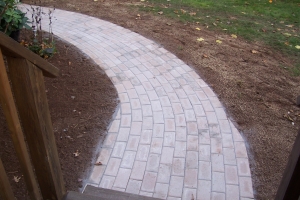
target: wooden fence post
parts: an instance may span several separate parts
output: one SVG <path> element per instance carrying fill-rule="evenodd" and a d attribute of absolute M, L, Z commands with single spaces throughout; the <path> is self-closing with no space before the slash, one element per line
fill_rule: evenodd
<path fill-rule="evenodd" d="M 275 200 L 298 200 L 300 196 L 300 144 L 300 129 L 299 131 L 295 141 L 293 148 L 289 157 L 289 159 L 287 165 L 277 192 Z"/>
<path fill-rule="evenodd" d="M 30 198 L 34 200 L 38 200 L 42 199 L 40 193 L 38 185 L 35 176 L 28 151 L 26 145 L 23 133 L 15 104 L 12 93 L 7 74 L 3 58 L 1 48 L 0 50 L 0 103 L 2 104 L 3 110 L 5 116 L 7 121 L 8 127 L 11 133 L 11 136 L 21 167 L 29 194 Z"/>
<path fill-rule="evenodd" d="M 32 160 L 43 198 L 44 199 L 56 200 L 61 200 L 65 192 L 64 184 L 54 137 L 45 89 L 43 73 L 41 69 L 40 69 L 24 58 L 16 58 L 7 56 L 7 58 L 12 86 L 23 127 Z"/>

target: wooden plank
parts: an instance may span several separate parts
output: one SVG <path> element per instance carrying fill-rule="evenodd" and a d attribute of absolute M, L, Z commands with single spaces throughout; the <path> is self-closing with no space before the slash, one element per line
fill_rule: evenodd
<path fill-rule="evenodd" d="M 24 47 L 0 31 L 0 48 L 2 49 L 2 53 L 7 56 L 14 57 L 24 58 L 28 60 L 40 68 L 43 72 L 44 76 L 51 77 L 55 77 L 59 76 L 59 69 L 55 67 L 51 64 L 39 56 Z"/>
<path fill-rule="evenodd" d="M 17 106 L 26 138 L 27 142 L 39 185 L 42 193 L 43 199 L 61 199 L 65 193 L 65 189 L 60 166 L 50 115 L 45 91 L 44 78 L 42 74 L 42 71 L 30 62 L 21 58 L 17 58 L 7 57 L 13 91 L 15 96 Z"/>
<path fill-rule="evenodd" d="M 7 176 L 5 172 L 5 170 L 1 158 L 0 161 L 0 199 L 6 200 L 10 200 L 15 199 Z"/>
<path fill-rule="evenodd" d="M 41 199 L 41 197 L 38 185 L 35 176 L 28 151 L 26 145 L 23 133 L 18 116 L 17 110 L 15 104 L 12 93 L 7 74 L 1 50 L 0 48 L 0 102 L 2 106 L 4 114 L 6 118 L 13 142 L 21 167 L 30 197 L 35 200 Z"/>
<path fill-rule="evenodd" d="M 300 129 L 299 131 L 295 141 L 292 151 L 289 157 L 288 163 L 282 178 L 281 182 L 277 191 L 276 200 L 298 200 L 300 196 L 300 188 L 299 190 L 300 182 Z"/>

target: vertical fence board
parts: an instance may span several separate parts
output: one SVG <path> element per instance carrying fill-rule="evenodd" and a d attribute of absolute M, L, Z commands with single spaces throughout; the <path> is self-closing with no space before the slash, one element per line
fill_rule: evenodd
<path fill-rule="evenodd" d="M 15 199 L 14 198 L 13 192 L 9 183 L 9 181 L 5 172 L 5 170 L 3 166 L 2 160 L 0 158 L 0 199 L 7 200 Z"/>
<path fill-rule="evenodd" d="M 290 154 L 288 162 L 284 173 L 281 182 L 277 191 L 276 200 L 298 200 L 300 196 L 300 144 L 300 129 L 299 131 L 295 141 L 291 154 Z"/>
<path fill-rule="evenodd" d="M 2 53 L 0 48 L 0 102 L 2 106 L 4 114 L 6 118 L 9 130 L 10 130 L 12 139 L 21 167 L 29 194 L 30 198 L 34 200 L 38 200 L 42 198 L 41 197 L 38 185 L 34 174 L 33 167 L 31 163 L 29 154 L 26 145 L 23 133 L 18 116 L 18 115 L 13 97 L 6 70 L 3 59 Z"/>
<path fill-rule="evenodd" d="M 44 199 L 61 199 L 65 193 L 64 182 L 62 176 L 53 130 L 45 90 L 43 74 L 41 70 L 25 59 L 17 58 L 7 57 L 10 74 L 13 90 L 23 127 L 32 160 L 43 198 Z"/>

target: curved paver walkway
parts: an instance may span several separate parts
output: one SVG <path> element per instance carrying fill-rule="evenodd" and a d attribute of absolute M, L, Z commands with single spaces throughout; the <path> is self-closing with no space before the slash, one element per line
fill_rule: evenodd
<path fill-rule="evenodd" d="M 56 19 L 53 24 L 54 33 L 80 49 L 94 60 L 102 68 L 111 79 L 117 90 L 120 101 L 120 107 L 111 124 L 97 160 L 102 162 L 103 166 L 95 166 L 87 183 L 95 186 L 166 199 L 212 199 L 225 199 L 229 200 L 253 198 L 252 183 L 247 153 L 243 138 L 228 118 L 216 95 L 206 83 L 198 76 L 196 72 L 171 53 L 156 43 L 136 33 L 106 21 L 80 14 L 60 10 L 56 10 L 54 15 Z M 45 25 L 45 30 L 49 29 Z"/>

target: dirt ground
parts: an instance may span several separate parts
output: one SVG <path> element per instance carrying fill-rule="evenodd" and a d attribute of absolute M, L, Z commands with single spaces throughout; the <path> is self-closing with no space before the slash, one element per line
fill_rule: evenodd
<path fill-rule="evenodd" d="M 294 77 L 282 66 L 291 67 L 294 61 L 259 43 L 249 43 L 239 38 L 235 39 L 223 33 L 209 30 L 203 24 L 183 23 L 176 19 L 167 18 L 161 15 L 139 11 L 134 5 L 142 4 L 137 0 L 106 0 L 100 0 L 96 1 L 88 0 L 42 0 L 42 5 L 78 12 L 106 20 L 127 28 L 155 41 L 174 54 L 196 70 L 199 74 L 214 90 L 224 105 L 229 116 L 234 120 L 248 143 L 250 162 L 256 199 L 274 199 L 279 184 L 284 170 L 300 124 L 300 108 L 295 105 L 295 99 L 300 93 L 300 77 Z M 63 140 L 58 140 L 59 149 L 64 146 L 63 142 L 72 143 L 70 139 L 66 137 L 71 132 L 69 127 L 68 133 L 62 133 L 66 126 L 67 119 L 59 118 L 61 124 L 57 130 L 56 135 L 63 135 Z M 72 94 L 72 92 L 63 99 L 57 99 L 56 103 L 63 106 Z M 77 98 L 81 90 L 78 90 L 74 100 L 78 100 L 77 105 L 85 103 L 84 99 Z M 66 88 L 79 87 L 82 85 L 77 82 Z M 59 87 L 63 90 L 67 87 L 60 87 L 61 85 L 54 82 L 55 87 Z M 205 38 L 204 42 L 196 42 L 199 37 Z M 81 112 L 95 112 L 86 110 L 83 104 Z M 222 40 L 222 44 L 215 43 L 217 39 Z M 194 31 L 197 26 L 202 31 Z M 109 120 L 112 111 L 110 111 L 107 120 Z M 77 179 L 72 177 L 74 181 L 78 184 Z M 24 4 L 31 1 L 23 0 Z M 77 138 L 75 133 L 71 138 Z M 49 86 L 51 92 L 54 88 Z M 114 99 L 115 95 L 110 96 L 106 94 Z M 83 93 L 84 97 L 88 94 Z"/>
<path fill-rule="evenodd" d="M 89 172 L 90 167 L 94 164 L 93 160 L 96 148 L 105 136 L 106 130 L 118 104 L 117 93 L 111 81 L 101 69 L 91 60 L 76 48 L 69 44 L 62 41 L 56 40 L 58 52 L 49 62 L 60 69 L 61 76 L 53 79 L 47 78 L 45 80 L 46 89 L 56 141 L 64 179 L 66 184 L 66 189 L 76 191 L 83 186 L 82 179 L 86 177 Z M 3 162 L 9 177 L 16 198 L 22 200 L 27 198 L 24 181 L 22 177 L 17 159 L 13 149 L 13 145 L 0 107 L 0 156 Z M 21 39 L 32 34 L 23 32 Z M 19 182 L 14 181 L 14 177 L 21 177 Z M 75 157 L 72 153 L 79 152 L 79 156 Z"/>

